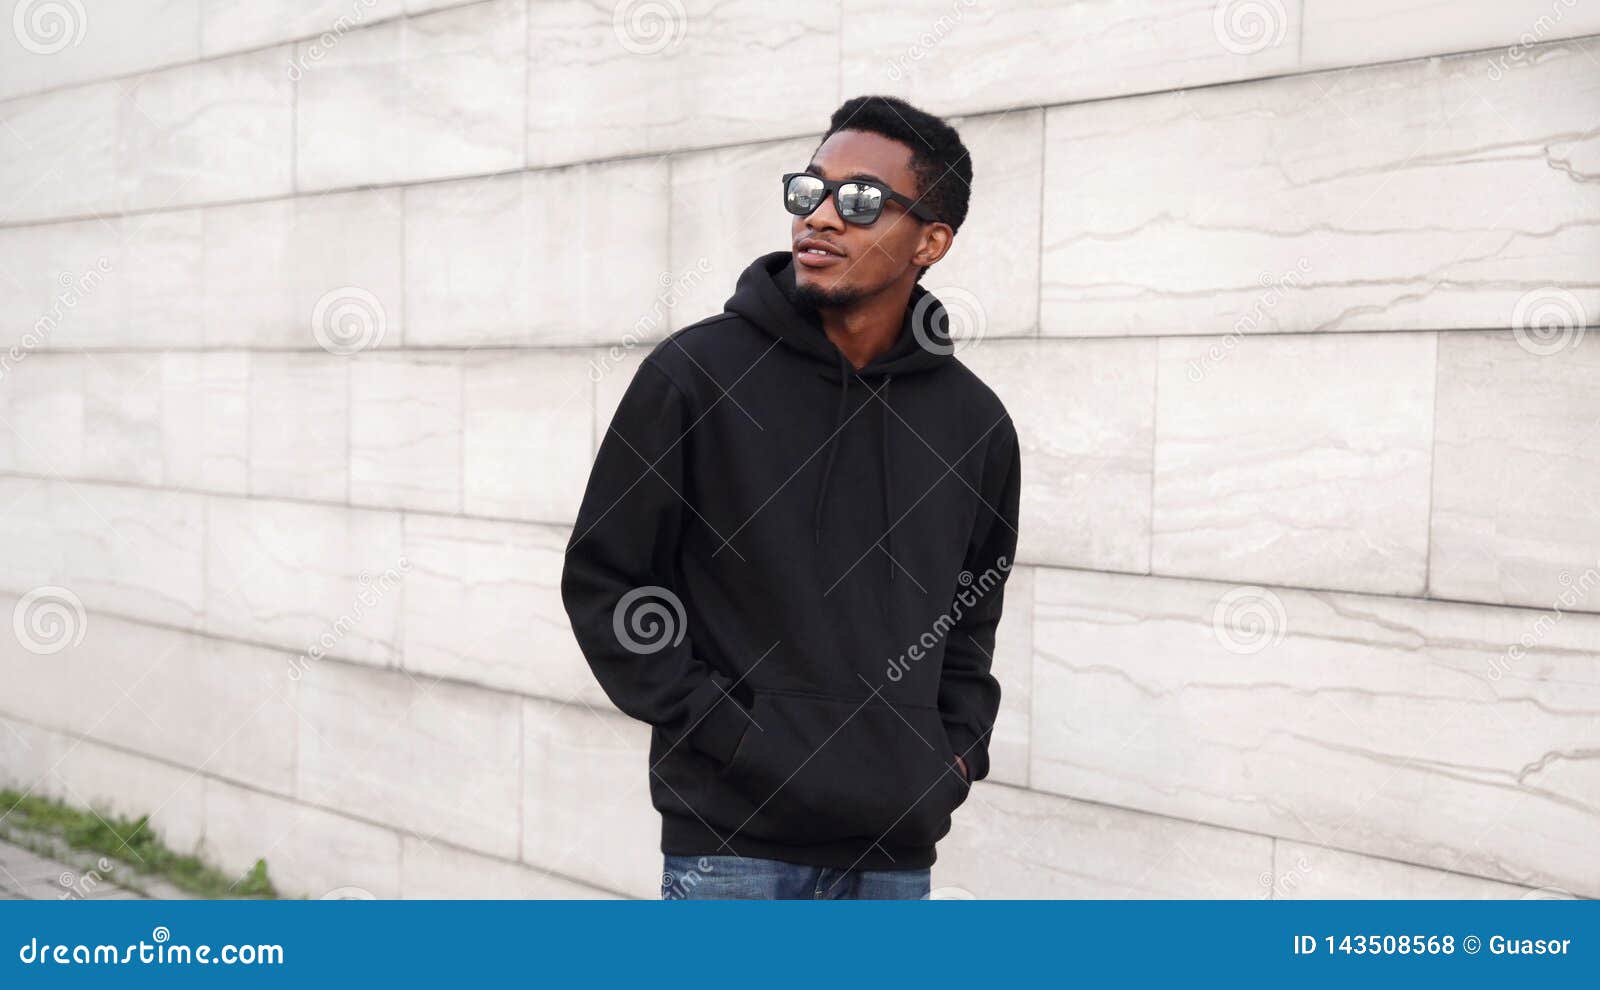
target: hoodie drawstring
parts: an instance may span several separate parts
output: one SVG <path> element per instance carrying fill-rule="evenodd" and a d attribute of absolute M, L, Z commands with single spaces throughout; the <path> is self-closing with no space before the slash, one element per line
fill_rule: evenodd
<path fill-rule="evenodd" d="M 891 517 L 891 484 L 892 474 L 889 457 L 888 391 L 893 375 L 886 375 L 880 394 L 880 431 L 882 442 L 882 464 L 884 477 L 883 498 L 884 517 L 886 522 L 885 541 L 885 550 L 888 566 L 888 579 L 892 582 L 895 578 L 896 564 L 893 552 L 892 532 L 896 521 Z"/>
<path fill-rule="evenodd" d="M 825 499 L 840 443 L 839 436 L 845 421 L 849 380 L 854 375 L 842 351 L 839 355 L 841 388 L 834 426 L 828 441 L 829 449 L 816 495 L 814 509 L 814 541 L 820 545 Z M 893 530 L 891 481 L 892 475 L 889 459 L 888 388 L 894 376 L 886 374 L 879 394 L 881 455 L 884 476 L 883 507 L 887 529 L 880 544 L 885 551 L 888 564 L 888 579 L 894 582 L 896 567 L 893 554 Z"/>
<path fill-rule="evenodd" d="M 840 351 L 839 356 L 841 383 L 841 388 L 834 426 L 828 440 L 829 450 L 824 469 L 817 491 L 814 512 L 815 543 L 820 545 L 824 500 L 831 475 L 838 447 L 838 435 L 843 427 L 850 375 L 844 354 Z"/>

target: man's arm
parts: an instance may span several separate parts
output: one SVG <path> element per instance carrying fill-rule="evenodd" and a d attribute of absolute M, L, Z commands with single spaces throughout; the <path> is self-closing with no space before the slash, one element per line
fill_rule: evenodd
<path fill-rule="evenodd" d="M 727 763 L 750 720 L 727 693 L 731 680 L 695 657 L 684 604 L 672 587 L 679 537 L 688 508 L 683 501 L 685 450 L 695 417 L 687 395 L 648 357 L 631 380 L 599 449 L 566 553 L 561 585 L 563 601 L 582 652 L 607 696 L 626 714 L 663 729 L 676 744 L 683 743 Z"/>
<path fill-rule="evenodd" d="M 987 453 L 979 493 L 982 500 L 967 547 L 964 568 L 972 580 L 958 588 L 952 607 L 953 623 L 946 645 L 939 692 L 939 705 L 948 736 L 969 783 L 985 778 L 989 770 L 988 745 L 999 707 L 1001 688 L 990 672 L 996 631 L 1003 609 L 1004 587 L 1015 559 L 1020 488 L 1020 450 L 1014 426 L 1009 417 L 997 427 Z"/>

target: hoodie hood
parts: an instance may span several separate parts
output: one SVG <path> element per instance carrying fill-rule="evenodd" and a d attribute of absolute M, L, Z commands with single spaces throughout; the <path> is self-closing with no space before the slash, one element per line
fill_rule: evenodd
<path fill-rule="evenodd" d="M 723 310 L 743 316 L 760 329 L 797 352 L 816 359 L 824 368 L 826 378 L 839 379 L 841 361 L 848 370 L 848 361 L 826 336 L 819 319 L 796 306 L 796 279 L 791 252 L 781 250 L 759 257 L 742 272 Z M 941 302 L 921 285 L 914 285 L 902 323 L 901 333 L 891 348 L 862 368 L 852 369 L 857 377 L 902 375 L 939 368 L 952 359 L 954 350 L 948 334 L 948 316 Z"/>
<path fill-rule="evenodd" d="M 814 543 L 821 544 L 824 522 L 824 511 L 842 430 L 848 427 L 845 416 L 852 378 L 874 393 L 878 400 L 883 509 L 890 526 L 882 541 L 891 583 L 896 577 L 893 537 L 894 505 L 889 432 L 890 405 L 889 390 L 894 378 L 940 368 L 953 359 L 954 348 L 948 333 L 948 313 L 934 294 L 914 284 L 898 338 L 888 350 L 857 370 L 827 336 L 818 317 L 802 310 L 796 303 L 796 281 L 792 253 L 783 250 L 760 256 L 744 270 L 723 309 L 741 316 L 785 346 L 816 361 L 818 375 L 839 383 L 839 398 L 822 474 L 816 491 L 813 510 Z M 881 380 L 875 391 L 868 378 Z"/>

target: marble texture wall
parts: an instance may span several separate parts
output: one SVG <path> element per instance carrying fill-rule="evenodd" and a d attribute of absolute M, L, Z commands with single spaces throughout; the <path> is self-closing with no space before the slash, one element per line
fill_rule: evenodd
<path fill-rule="evenodd" d="M 654 897 L 659 869 L 641 726 L 616 713 L 587 672 L 558 600 L 561 555 L 598 440 L 646 346 L 718 309 L 745 263 L 788 242 L 774 179 L 806 157 L 838 102 L 866 91 L 898 94 L 956 122 L 975 160 L 971 218 L 926 285 L 961 310 L 962 358 L 1006 400 L 1024 445 L 1021 545 L 994 661 L 1005 691 L 992 768 L 941 847 L 934 883 L 986 897 L 1600 897 L 1600 332 L 1600 8 L 1580 0 L 1407 0 L 1135 0 L 1131 3 L 830 0 L 776 16 L 772 4 L 683 0 L 680 15 L 562 0 L 86 0 L 78 6 L 7 0 L 0 43 L 0 599 L 0 784 L 151 818 L 169 842 L 242 870 L 263 855 L 281 888 L 313 896 L 352 886 L 382 897 Z"/>

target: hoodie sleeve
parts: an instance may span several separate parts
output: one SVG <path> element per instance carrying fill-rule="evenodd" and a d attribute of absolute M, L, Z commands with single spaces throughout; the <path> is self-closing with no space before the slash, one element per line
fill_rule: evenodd
<path fill-rule="evenodd" d="M 1014 563 L 1020 492 L 1020 450 L 1013 422 L 1008 418 L 996 430 L 995 440 L 989 445 L 980 492 L 982 500 L 968 544 L 964 570 L 972 579 L 959 588 L 952 606 L 953 624 L 947 640 L 939 691 L 939 706 L 949 740 L 967 765 L 973 783 L 987 776 L 989 768 L 988 746 L 1000 703 L 1001 687 L 990 671 L 997 628 L 1002 614 L 1005 584 Z"/>
<path fill-rule="evenodd" d="M 563 602 L 580 647 L 603 690 L 622 712 L 664 730 L 672 745 L 686 744 L 724 763 L 730 760 L 750 720 L 728 692 L 732 680 L 697 658 L 682 599 L 673 588 L 675 551 L 688 509 L 682 497 L 687 434 L 696 420 L 686 395 L 653 360 L 646 357 L 630 383 L 601 442 L 566 553 L 561 585 Z"/>

